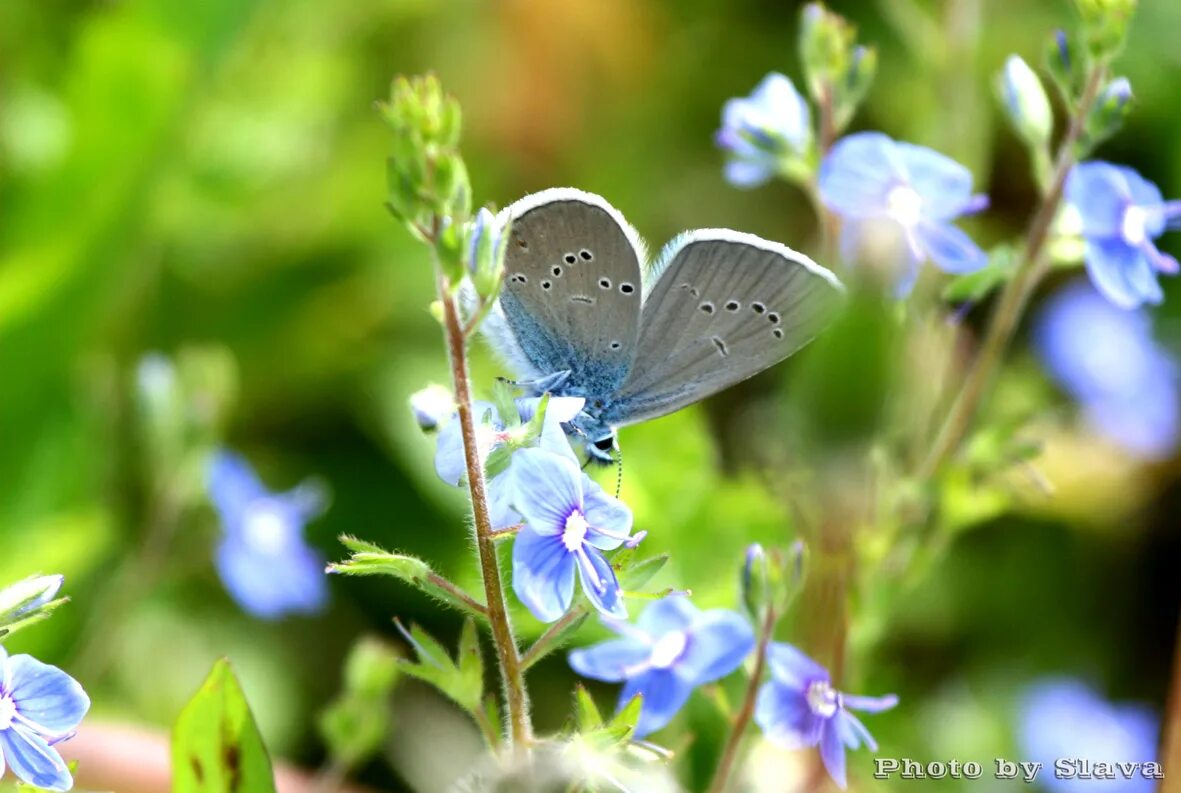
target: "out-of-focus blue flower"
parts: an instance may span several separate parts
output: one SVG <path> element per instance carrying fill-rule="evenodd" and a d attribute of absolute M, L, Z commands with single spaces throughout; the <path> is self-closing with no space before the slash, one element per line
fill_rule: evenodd
<path fill-rule="evenodd" d="M 724 177 L 735 187 L 748 188 L 763 184 L 780 172 L 786 159 L 803 155 L 811 145 L 812 131 L 808 105 L 789 78 L 779 73 L 769 73 L 748 97 L 730 99 L 723 105 L 722 126 L 715 135 L 716 143 L 728 154 Z"/>
<path fill-rule="evenodd" d="M 56 575 L 34 576 L 8 586 L 0 590 L 0 626 L 13 622 L 39 611 L 55 599 L 63 584 L 65 578 L 59 574 Z"/>
<path fill-rule="evenodd" d="M 220 516 L 224 533 L 216 553 L 216 566 L 227 591 L 246 612 L 261 619 L 277 619 L 291 613 L 313 614 L 322 611 L 328 599 L 324 559 L 303 539 L 304 526 L 322 510 L 322 497 L 311 485 L 303 485 L 286 493 L 272 493 L 266 489 L 246 460 L 234 453 L 223 450 L 215 454 L 210 464 L 208 484 L 210 497 Z"/>
<path fill-rule="evenodd" d="M 896 141 L 881 133 L 869 132 L 852 134 L 838 141 L 819 168 L 819 191 L 824 204 L 843 219 L 842 250 L 848 260 L 853 258 L 867 223 L 889 221 L 898 225 L 906 242 L 897 291 L 901 296 L 909 293 L 917 277 L 919 265 L 928 258 L 946 272 L 960 274 L 974 271 L 987 264 L 987 255 L 962 231 L 950 223 L 955 218 L 987 207 L 987 197 L 972 193 L 972 175 L 965 167 L 931 149 Z"/>
<path fill-rule="evenodd" d="M 1023 694 L 1020 706 L 1018 736 L 1024 758 L 1043 763 L 1046 771 L 1038 777 L 1047 789 L 1061 793 L 1089 793 L 1093 791 L 1116 793 L 1149 793 L 1156 789 L 1156 782 L 1137 773 L 1126 779 L 1119 775 L 1114 779 L 1088 779 L 1060 777 L 1053 772 L 1055 760 L 1076 758 L 1105 763 L 1155 762 L 1160 720 L 1150 708 L 1135 704 L 1114 704 L 1107 701 L 1082 682 L 1071 678 L 1048 678 L 1031 685 Z"/>
<path fill-rule="evenodd" d="M 724 677 L 736 669 L 755 646 L 754 634 L 746 620 L 736 613 L 724 610 L 699 611 L 686 596 L 672 595 L 649 606 L 634 625 L 612 621 L 606 623 L 621 636 L 570 653 L 569 662 L 576 672 L 585 677 L 610 682 L 625 682 L 619 701 L 620 709 L 640 693 L 644 697 L 635 735 L 644 736 L 665 726 L 685 703 L 694 688 Z"/>
<path fill-rule="evenodd" d="M 769 647 L 767 660 L 771 673 L 771 679 L 760 688 L 756 705 L 755 718 L 768 740 L 791 750 L 818 746 L 825 766 L 833 780 L 843 789 L 846 785 L 845 749 L 858 749 L 862 744 L 877 752 L 877 744 L 864 726 L 849 710 L 854 709 L 876 714 L 893 707 L 899 702 L 897 696 L 868 697 L 845 694 L 834 689 L 828 671 L 791 645 L 775 643 Z"/>
<path fill-rule="evenodd" d="M 1181 430 L 1181 395 L 1178 391 L 1177 368 L 1173 358 L 1153 340 L 1149 316 L 1141 311 L 1129 311 L 1113 305 L 1083 280 L 1067 286 L 1048 301 L 1035 323 L 1034 342 L 1038 353 L 1051 375 L 1081 404 L 1086 421 L 1097 432 L 1138 457 L 1153 459 L 1169 456 L 1176 447 Z"/>
<path fill-rule="evenodd" d="M 1163 300 L 1163 293 L 1157 279 L 1157 273 L 1176 274 L 1180 268 L 1176 259 L 1160 251 L 1153 241 L 1181 217 L 1181 202 L 1165 202 L 1157 187 L 1142 177 L 1133 169 L 1100 161 L 1078 164 L 1072 171 L 1065 186 L 1065 199 L 1078 211 L 1082 222 L 1082 233 L 1086 241 L 1086 267 L 1092 281 L 1109 300 L 1124 308 L 1134 308 L 1146 303 L 1156 304 Z"/>
<path fill-rule="evenodd" d="M 0 758 L 0 778 L 6 766 L 26 784 L 53 791 L 68 791 L 73 785 L 72 775 L 54 745 L 71 737 L 90 707 L 90 700 L 78 682 L 61 670 L 23 654 L 11 656 L 0 646 Z"/>
<path fill-rule="evenodd" d="M 541 449 L 524 449 L 513 455 L 511 483 L 513 507 L 523 516 L 525 523 L 515 540 L 513 551 L 513 587 L 518 597 L 540 621 L 551 622 L 561 617 L 572 604 L 576 571 L 585 592 L 595 607 L 604 614 L 625 618 L 626 612 L 620 588 L 614 571 L 601 552 L 625 544 L 636 545 L 643 535 L 631 536 L 632 514 L 622 502 L 606 494 L 598 484 L 582 473 L 573 457 Z"/>
<path fill-rule="evenodd" d="M 453 413 L 455 409 L 454 397 L 446 387 L 436 384 L 432 384 L 412 394 L 410 398 L 410 406 L 417 425 L 425 432 L 431 432 L 439 428 Z"/>
<path fill-rule="evenodd" d="M 477 450 L 481 463 L 486 464 L 489 456 L 493 450 L 512 439 L 512 432 L 521 430 L 534 416 L 541 398 L 522 398 L 515 401 L 521 422 L 510 429 L 492 403 L 480 401 L 473 402 L 473 409 L 476 420 Z M 561 425 L 572 420 L 581 410 L 586 400 L 576 397 L 551 397 L 547 405 L 543 427 L 537 442 L 538 447 L 577 460 Z M 454 416 L 439 433 L 435 461 L 437 475 L 445 482 L 457 487 L 466 475 L 462 430 L 459 422 Z M 493 529 L 502 529 L 519 524 L 523 518 L 510 505 L 512 494 L 510 484 L 513 462 L 509 468 L 490 478 L 487 484 L 488 505 Z"/>

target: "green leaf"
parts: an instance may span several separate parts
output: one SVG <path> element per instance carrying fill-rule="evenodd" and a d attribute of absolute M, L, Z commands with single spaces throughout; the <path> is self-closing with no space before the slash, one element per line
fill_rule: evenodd
<path fill-rule="evenodd" d="M 483 692 L 482 667 L 475 667 L 470 657 L 473 652 L 477 654 L 475 664 L 481 664 L 478 658 L 478 649 L 473 649 L 475 638 L 474 625 L 465 628 L 460 641 L 462 656 L 465 652 L 469 657 L 465 661 L 462 657 L 459 665 L 451 658 L 441 644 L 419 627 L 414 624 L 408 632 L 399 621 L 395 621 L 398 628 L 414 648 L 419 658 L 418 663 L 407 660 L 400 660 L 399 668 L 402 672 L 431 684 L 467 711 L 478 718 Z"/>
<path fill-rule="evenodd" d="M 583 685 L 579 684 L 576 688 L 575 695 L 575 704 L 577 724 L 580 732 L 590 732 L 603 727 L 603 720 L 601 714 L 588 691 Z"/>
<path fill-rule="evenodd" d="M 1012 246 L 1002 245 L 992 250 L 987 265 L 977 271 L 957 276 L 948 283 L 943 292 L 943 298 L 950 302 L 974 302 L 983 299 L 995 288 L 1007 282 L 1014 274 L 1017 262 L 1017 252 Z"/>
<path fill-rule="evenodd" d="M 636 694 L 611 720 L 607 725 L 608 729 L 620 735 L 620 740 L 628 739 L 633 734 L 641 713 L 643 694 Z"/>
<path fill-rule="evenodd" d="M 551 626 L 526 652 L 522 657 L 522 667 L 525 671 L 556 650 L 561 648 L 585 622 L 589 616 L 589 612 L 584 604 L 574 605 L 573 611 L 569 612 Z"/>
<path fill-rule="evenodd" d="M 639 591 L 663 568 L 670 558 L 668 554 L 660 554 L 628 565 L 623 569 L 619 570 L 618 575 L 621 587 L 626 591 L 631 592 Z"/>
<path fill-rule="evenodd" d="M 182 711 L 174 727 L 172 744 L 173 792 L 178 793 L 274 793 L 275 789 L 270 759 L 240 686 L 227 660 L 223 659 L 216 663 L 202 687 Z"/>
<path fill-rule="evenodd" d="M 475 622 L 469 618 L 464 623 L 460 636 L 458 652 L 458 669 L 465 695 L 472 692 L 477 700 L 483 693 L 483 665 Z"/>

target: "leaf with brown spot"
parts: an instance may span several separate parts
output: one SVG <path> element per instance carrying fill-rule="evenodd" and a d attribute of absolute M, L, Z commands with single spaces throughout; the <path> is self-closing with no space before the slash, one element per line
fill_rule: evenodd
<path fill-rule="evenodd" d="M 202 687 L 184 708 L 174 727 L 172 749 L 174 776 L 173 793 L 275 793 L 271 762 L 241 688 L 228 662 L 224 659 L 217 662 Z"/>

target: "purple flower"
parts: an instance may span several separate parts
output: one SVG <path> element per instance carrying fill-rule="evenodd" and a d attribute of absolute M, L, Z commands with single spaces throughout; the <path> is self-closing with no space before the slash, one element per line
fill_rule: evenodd
<path fill-rule="evenodd" d="M 725 169 L 725 179 L 735 187 L 748 188 L 761 185 L 782 171 L 785 160 L 803 155 L 811 145 L 812 133 L 808 105 L 788 78 L 778 73 L 769 73 L 748 97 L 731 99 L 723 105 L 722 126 L 716 134 L 716 143 L 729 154 Z"/>
<path fill-rule="evenodd" d="M 1135 704 L 1112 704 L 1081 682 L 1070 678 L 1048 678 L 1035 683 L 1024 692 L 1020 706 L 1018 737 L 1024 757 L 1032 761 L 1040 761 L 1049 772 L 1039 777 L 1048 789 L 1060 793 L 1090 792 L 1149 793 L 1156 789 L 1156 783 L 1136 772 L 1131 778 L 1099 779 L 1070 778 L 1053 773 L 1055 761 L 1061 758 L 1087 759 L 1090 763 L 1155 762 L 1160 721 L 1150 708 Z"/>
<path fill-rule="evenodd" d="M 227 591 L 246 612 L 261 619 L 278 619 L 290 613 L 314 614 L 323 610 L 328 600 L 324 560 L 302 537 L 305 524 L 322 510 L 322 496 L 307 484 L 286 493 L 271 493 L 264 486 L 246 460 L 234 453 L 223 450 L 214 455 L 209 471 L 209 494 L 220 516 L 224 533 L 216 553 L 216 566 Z"/>
<path fill-rule="evenodd" d="M 53 746 L 71 737 L 90 707 L 90 700 L 78 682 L 58 668 L 43 663 L 26 654 L 11 656 L 0 646 L 0 778 L 6 766 L 26 784 L 53 791 L 68 791 L 73 785 L 73 779 L 67 765 Z"/>
<path fill-rule="evenodd" d="M 1049 300 L 1034 325 L 1034 341 L 1038 354 L 1054 379 L 1081 404 L 1085 420 L 1094 430 L 1136 456 L 1150 460 L 1168 456 L 1175 450 L 1181 430 L 1181 408 L 1177 384 L 1177 367 L 1172 357 L 1153 340 L 1150 318 L 1141 311 L 1131 311 L 1115 307 L 1084 280 L 1066 287 Z"/>
<path fill-rule="evenodd" d="M 684 596 L 672 595 L 649 606 L 634 625 L 609 621 L 608 625 L 619 633 L 620 637 L 571 652 L 568 660 L 576 672 L 584 677 L 611 682 L 625 682 L 619 701 L 620 709 L 640 693 L 644 697 L 635 735 L 644 736 L 665 726 L 685 703 L 694 688 L 724 677 L 736 669 L 755 646 L 754 635 L 746 620 L 736 613 L 725 610 L 700 611 Z"/>
<path fill-rule="evenodd" d="M 1158 304 L 1163 300 L 1163 293 L 1157 280 L 1157 273 L 1176 274 L 1180 268 L 1176 259 L 1160 251 L 1153 241 L 1181 218 L 1181 201 L 1165 202 L 1158 188 L 1132 169 L 1099 161 L 1078 164 L 1072 171 L 1065 186 L 1065 198 L 1080 214 L 1086 246 L 1085 260 L 1089 276 L 1099 290 L 1111 301 L 1122 308 L 1134 308 L 1146 303 Z"/>
<path fill-rule="evenodd" d="M 854 709 L 872 713 L 881 712 L 896 706 L 897 696 L 868 697 L 845 694 L 834 689 L 828 671 L 791 645 L 775 643 L 769 647 L 767 659 L 772 678 L 760 688 L 754 717 L 768 740 L 791 750 L 819 746 L 823 762 L 833 780 L 843 789 L 846 785 L 845 748 L 855 749 L 864 744 L 872 751 L 877 751 L 877 745 L 865 727 L 849 710 Z"/>
<path fill-rule="evenodd" d="M 524 398 L 516 400 L 520 423 L 509 428 L 492 403 L 480 401 L 473 403 L 479 460 L 485 464 L 494 449 L 513 440 L 514 434 L 532 419 L 540 402 L 540 398 Z M 537 442 L 539 447 L 576 460 L 561 424 L 572 420 L 582 409 L 585 399 L 573 397 L 550 397 L 541 434 Z M 437 475 L 445 482 L 457 487 L 466 478 L 466 469 L 461 424 L 454 416 L 439 433 L 435 461 Z M 510 506 L 512 494 L 509 484 L 511 467 L 491 477 L 487 483 L 490 515 L 494 529 L 501 529 L 520 524 L 523 518 Z"/>
<path fill-rule="evenodd" d="M 599 485 L 582 473 L 573 457 L 541 449 L 524 449 L 514 455 L 511 471 L 512 505 L 523 517 L 526 525 L 518 534 L 513 547 L 513 587 L 518 597 L 540 621 L 551 622 L 561 617 L 572 604 L 576 571 L 585 592 L 594 606 L 604 614 L 625 618 L 626 612 L 616 574 L 601 552 L 627 543 L 632 547 L 642 536 L 631 537 L 632 514 L 623 503 L 605 493 Z"/>
<path fill-rule="evenodd" d="M 819 174 L 819 189 L 824 205 L 843 218 L 842 251 L 851 261 L 867 225 L 884 220 L 898 226 L 905 241 L 897 292 L 901 297 L 909 292 L 917 278 L 919 265 L 928 258 L 946 272 L 958 274 L 975 271 L 987 264 L 987 255 L 951 221 L 964 214 L 978 211 L 987 205 L 987 197 L 972 193 L 972 175 L 965 167 L 931 149 L 896 141 L 881 133 L 868 132 L 849 135 L 838 142 L 822 162 Z"/>

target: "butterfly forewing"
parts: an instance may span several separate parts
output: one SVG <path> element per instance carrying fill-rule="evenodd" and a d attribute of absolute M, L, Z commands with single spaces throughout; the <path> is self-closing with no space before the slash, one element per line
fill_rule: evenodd
<path fill-rule="evenodd" d="M 642 293 L 639 246 L 635 234 L 607 202 L 590 194 L 565 189 L 545 191 L 523 199 L 505 210 L 512 220 L 500 306 L 501 316 L 511 331 L 523 355 L 538 373 L 571 372 L 566 385 L 590 395 L 610 395 L 625 380 L 635 353 Z"/>
<path fill-rule="evenodd" d="M 835 277 L 793 250 L 750 235 L 724 230 L 689 232 L 670 243 L 660 260 L 667 263 L 649 289 L 642 312 L 636 359 L 610 410 L 609 421 L 617 427 L 665 415 L 740 382 L 786 358 L 813 338 L 838 309 L 843 291 Z"/>

